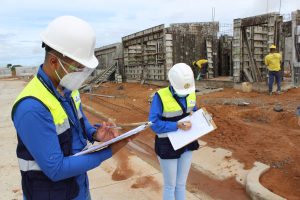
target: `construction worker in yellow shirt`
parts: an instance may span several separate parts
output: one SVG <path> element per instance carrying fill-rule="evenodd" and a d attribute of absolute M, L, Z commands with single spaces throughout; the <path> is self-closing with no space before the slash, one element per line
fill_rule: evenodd
<path fill-rule="evenodd" d="M 274 77 L 275 77 L 277 85 L 277 94 L 280 94 L 281 92 L 281 75 L 280 71 L 281 67 L 280 68 L 282 58 L 281 54 L 276 51 L 276 47 L 275 45 L 271 45 L 270 48 L 270 52 L 265 58 L 265 64 L 267 67 L 269 71 L 268 76 L 269 74 L 269 95 L 272 95 L 273 85 L 274 81 Z"/>
<path fill-rule="evenodd" d="M 206 71 L 207 73 L 207 68 L 208 60 L 204 59 L 199 59 L 201 60 L 195 61 L 193 62 L 193 66 L 197 67 L 199 68 L 199 72 L 197 77 L 196 80 L 200 80 L 205 77 Z"/>

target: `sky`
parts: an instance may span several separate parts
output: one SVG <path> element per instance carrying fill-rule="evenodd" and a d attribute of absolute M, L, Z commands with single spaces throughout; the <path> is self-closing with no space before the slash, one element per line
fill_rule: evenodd
<path fill-rule="evenodd" d="M 232 24 L 234 19 L 264 14 L 268 12 L 280 12 L 282 14 L 289 14 L 293 11 L 300 9 L 300 0 L 281 0 L 281 7 L 280 0 L 207 0 L 121 0 L 55 0 L 48 1 L 36 0 L 0 0 L 0 67 L 9 64 L 20 64 L 26 66 L 38 66 L 43 62 L 44 54 L 44 49 L 41 48 L 41 43 L 40 32 L 47 27 L 48 23 L 55 18 L 62 15 L 72 15 L 81 18 L 91 24 L 96 32 L 96 47 L 99 47 L 117 42 L 121 42 L 121 38 L 125 36 L 157 25 L 164 24 L 168 26 L 173 23 L 208 22 L 213 20 L 212 9 L 215 10 L 214 20 L 220 22 L 220 24 Z"/>

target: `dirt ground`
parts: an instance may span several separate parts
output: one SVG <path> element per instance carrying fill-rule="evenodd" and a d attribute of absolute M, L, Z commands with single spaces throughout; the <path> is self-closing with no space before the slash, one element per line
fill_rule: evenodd
<path fill-rule="evenodd" d="M 212 93 L 197 97 L 197 106 L 204 107 L 213 114 L 214 120 L 219 129 L 200 138 L 207 142 L 210 147 L 221 147 L 232 151 L 235 158 L 244 163 L 247 170 L 253 166 L 254 161 L 258 161 L 271 166 L 271 170 L 264 174 L 261 179 L 261 183 L 267 188 L 273 192 L 288 199 L 300 199 L 300 167 L 298 166 L 300 162 L 300 129 L 297 125 L 297 120 L 295 114 L 296 107 L 300 104 L 300 88 L 296 89 L 292 89 L 280 95 L 269 96 L 264 93 L 259 93 L 255 92 L 247 93 L 232 89 L 226 89 L 220 92 Z M 135 83 L 126 83 L 120 84 L 107 83 L 93 91 L 94 94 L 111 95 L 117 98 L 110 98 L 94 96 L 82 94 L 83 102 L 94 109 L 102 112 L 115 118 L 117 123 L 131 123 L 147 121 L 150 105 L 148 101 L 150 95 L 160 88 L 152 85 L 143 85 Z M 136 142 L 143 144 L 145 151 L 151 151 L 153 155 L 154 134 L 149 130 L 144 133 L 139 135 Z M 283 109 L 282 113 L 273 111 L 275 105 L 280 105 Z M 88 114 L 92 122 L 98 121 L 96 117 Z M 155 159 L 148 161 L 155 163 Z M 246 101 L 250 105 L 244 105 Z"/>

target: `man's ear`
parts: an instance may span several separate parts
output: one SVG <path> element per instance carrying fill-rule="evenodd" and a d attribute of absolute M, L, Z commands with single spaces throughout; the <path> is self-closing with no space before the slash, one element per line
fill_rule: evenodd
<path fill-rule="evenodd" d="M 48 62 L 52 69 L 53 69 L 57 70 L 59 67 L 59 63 L 57 58 L 53 56 L 49 55 L 48 60 Z"/>

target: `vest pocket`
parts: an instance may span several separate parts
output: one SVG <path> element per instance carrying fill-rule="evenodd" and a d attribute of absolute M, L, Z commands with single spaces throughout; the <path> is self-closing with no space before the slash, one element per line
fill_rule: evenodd
<path fill-rule="evenodd" d="M 58 182 L 54 183 L 56 182 L 51 183 L 50 181 L 41 181 L 37 180 L 33 182 L 33 191 L 32 198 L 34 200 L 42 200 L 40 199 L 47 200 L 67 200 L 67 187 L 65 183 L 61 182 L 61 183 Z"/>
<path fill-rule="evenodd" d="M 200 146 L 197 140 L 195 141 L 194 141 L 186 146 L 187 149 L 191 151 L 198 150 Z"/>
<path fill-rule="evenodd" d="M 176 150 L 176 151 L 174 150 L 170 141 L 169 138 L 158 138 L 156 135 L 155 142 L 155 151 L 158 156 L 162 159 L 178 159 L 183 152 L 183 149 Z"/>

